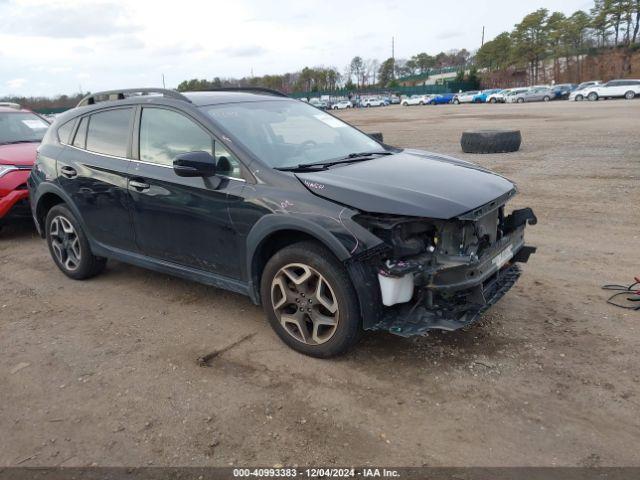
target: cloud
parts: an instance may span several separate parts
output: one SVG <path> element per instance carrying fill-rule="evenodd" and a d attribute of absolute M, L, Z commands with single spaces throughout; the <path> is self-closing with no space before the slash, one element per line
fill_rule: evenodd
<path fill-rule="evenodd" d="M 460 31 L 450 30 L 445 30 L 435 35 L 435 38 L 441 40 L 445 40 L 449 39 L 463 36 L 463 35 Z"/>
<path fill-rule="evenodd" d="M 22 86 L 26 84 L 27 80 L 23 78 L 16 78 L 6 82 L 6 86 L 11 89 L 18 89 L 22 87 Z"/>
<path fill-rule="evenodd" d="M 172 44 L 174 45 L 156 46 L 152 48 L 152 54 L 155 56 L 166 57 L 177 56 L 181 56 L 200 52 L 204 50 L 201 45 L 194 45 Z"/>
<path fill-rule="evenodd" d="M 228 54 L 226 55 L 230 57 L 254 57 L 264 55 L 268 51 L 261 46 L 255 45 L 250 46 L 246 46 L 226 49 L 220 52 Z"/>
<path fill-rule="evenodd" d="M 5 33 L 23 36 L 32 36 L 58 38 L 82 38 L 104 36 L 109 36 L 119 33 L 126 33 L 134 31 L 136 27 L 127 20 L 127 16 L 123 6 L 115 3 L 100 3 L 92 5 L 81 4 L 76 6 L 70 6 L 55 4 L 44 4 L 36 6 L 22 6 L 10 4 L 9 8 L 2 12 L 4 19 L 3 29 Z"/>

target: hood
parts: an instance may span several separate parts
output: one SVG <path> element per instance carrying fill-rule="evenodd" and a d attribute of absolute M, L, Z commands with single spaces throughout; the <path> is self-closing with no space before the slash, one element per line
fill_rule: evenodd
<path fill-rule="evenodd" d="M 5 145 L 0 145 L 0 165 L 13 165 L 32 166 L 35 162 L 37 149 L 40 144 L 37 142 L 33 142 L 29 143 L 24 143 Z"/>
<path fill-rule="evenodd" d="M 405 150 L 400 153 L 351 164 L 333 167 L 325 171 L 296 173 L 297 178 L 315 195 L 371 213 L 377 213 L 447 219 L 455 217 L 488 203 L 514 189 L 515 185 L 503 177 L 470 163 L 439 154 L 410 150 Z"/>

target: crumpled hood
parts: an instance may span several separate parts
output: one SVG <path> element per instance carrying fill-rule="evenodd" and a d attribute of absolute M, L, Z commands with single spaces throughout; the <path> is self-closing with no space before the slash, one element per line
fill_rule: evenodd
<path fill-rule="evenodd" d="M 40 144 L 36 142 L 29 143 L 23 143 L 4 145 L 0 145 L 0 165 L 12 165 L 31 166 L 34 164 L 36 157 L 36 150 Z"/>
<path fill-rule="evenodd" d="M 405 150 L 400 153 L 346 165 L 333 167 L 327 170 L 315 172 L 300 172 L 295 174 L 311 192 L 317 195 L 366 212 L 425 217 L 439 219 L 450 219 L 487 203 L 514 189 L 515 185 L 505 178 L 473 164 L 443 155 L 415 150 Z"/>

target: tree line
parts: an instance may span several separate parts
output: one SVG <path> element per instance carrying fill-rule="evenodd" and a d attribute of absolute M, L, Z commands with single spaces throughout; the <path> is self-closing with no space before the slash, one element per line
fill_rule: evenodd
<path fill-rule="evenodd" d="M 182 81 L 176 88 L 180 91 L 205 90 L 228 87 L 263 87 L 276 89 L 286 93 L 320 91 L 332 91 L 345 88 L 351 90 L 368 87 L 392 87 L 398 84 L 396 79 L 407 76 L 425 74 L 432 68 L 457 67 L 466 65 L 472 57 L 470 52 L 465 49 L 441 52 L 433 56 L 423 52 L 406 59 L 390 57 L 382 62 L 376 59 L 365 59 L 357 54 L 345 67 L 342 72 L 335 67 L 305 67 L 300 71 L 278 75 L 269 75 L 236 79 L 232 78 L 194 79 Z"/>
<path fill-rule="evenodd" d="M 622 53 L 624 60 L 620 69 L 615 75 L 622 76 L 631 72 L 631 56 L 640 46 L 640 0 L 595 0 L 594 5 L 589 12 L 579 10 L 568 16 L 560 12 L 550 12 L 546 9 L 542 8 L 525 16 L 510 32 L 504 32 L 484 44 L 476 53 L 474 61 L 476 66 L 490 71 L 521 68 L 526 70 L 530 83 L 538 83 L 541 79 L 541 71 L 547 63 L 551 63 L 553 78 L 558 79 L 562 69 L 574 68 L 573 78 L 580 80 L 581 64 L 586 55 L 598 53 L 608 50 L 616 50 Z M 542 76 L 546 78 L 546 70 Z"/>

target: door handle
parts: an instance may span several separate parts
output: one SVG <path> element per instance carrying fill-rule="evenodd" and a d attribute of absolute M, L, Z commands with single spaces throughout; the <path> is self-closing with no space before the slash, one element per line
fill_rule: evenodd
<path fill-rule="evenodd" d="M 73 178 L 77 176 L 77 171 L 73 168 L 69 166 L 62 166 L 60 170 L 62 175 L 67 178 Z"/>
<path fill-rule="evenodd" d="M 130 186 L 138 191 L 142 191 L 150 189 L 150 185 L 142 181 L 134 180 L 130 180 L 129 182 L 129 186 Z"/>

